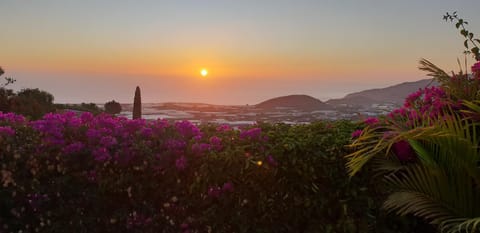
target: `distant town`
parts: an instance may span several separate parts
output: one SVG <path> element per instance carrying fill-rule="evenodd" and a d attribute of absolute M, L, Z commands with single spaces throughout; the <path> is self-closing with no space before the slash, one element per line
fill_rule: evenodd
<path fill-rule="evenodd" d="M 292 95 L 274 98 L 255 105 L 215 105 L 199 103 L 144 103 L 142 106 L 142 118 L 149 120 L 159 119 L 176 120 L 187 120 L 197 123 L 208 123 L 227 124 L 236 126 L 253 124 L 257 122 L 264 122 L 294 124 L 298 124 L 307 123 L 320 120 L 358 120 L 366 117 L 384 115 L 401 106 L 406 96 L 410 93 L 433 84 L 431 80 L 426 79 L 413 82 L 408 82 L 384 88 L 367 90 L 347 95 L 343 98 L 339 99 L 333 99 L 323 102 L 310 96 L 304 95 Z M 123 111 L 118 115 L 132 118 L 133 104 L 122 104 Z"/>

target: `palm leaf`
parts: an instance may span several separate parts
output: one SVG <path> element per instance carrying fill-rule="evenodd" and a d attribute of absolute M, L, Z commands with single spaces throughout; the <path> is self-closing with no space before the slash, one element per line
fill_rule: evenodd
<path fill-rule="evenodd" d="M 423 71 L 427 72 L 427 76 L 431 76 L 432 77 L 438 81 L 443 84 L 448 83 L 451 77 L 443 70 L 427 60 L 422 58 L 419 62 L 419 64 L 420 64 L 418 68 Z"/>

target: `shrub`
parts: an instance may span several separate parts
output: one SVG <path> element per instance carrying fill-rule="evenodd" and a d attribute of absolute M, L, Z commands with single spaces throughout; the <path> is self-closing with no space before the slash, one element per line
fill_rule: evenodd
<path fill-rule="evenodd" d="M 118 114 L 122 111 L 122 107 L 121 107 L 120 103 L 117 102 L 113 100 L 108 102 L 104 105 L 105 112 L 109 113 L 110 114 Z"/>
<path fill-rule="evenodd" d="M 344 167 L 345 144 L 349 141 L 354 124 L 347 122 L 322 122 L 298 126 L 262 124 L 236 130 L 227 126 L 209 125 L 198 127 L 187 121 L 170 123 L 163 120 L 150 121 L 119 118 L 101 114 L 97 116 L 87 113 L 77 116 L 73 113 L 48 114 L 38 121 L 28 121 L 16 114 L 0 114 L 0 161 L 2 161 L 0 189 L 0 220 L 6 232 L 70 232 L 72 228 L 77 232 L 295 232 L 366 232 L 379 225 L 377 201 L 383 194 L 379 193 L 370 177 L 362 175 L 349 179 Z"/>

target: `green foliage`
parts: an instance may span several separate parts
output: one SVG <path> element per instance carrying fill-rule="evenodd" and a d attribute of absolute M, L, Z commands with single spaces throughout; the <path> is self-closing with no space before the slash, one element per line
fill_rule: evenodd
<path fill-rule="evenodd" d="M 166 149 L 161 150 L 153 149 L 181 136 L 174 127 L 168 127 L 160 134 L 146 141 L 140 132 L 133 132 L 131 141 L 134 151 L 126 152 L 122 145 L 129 142 L 119 142 L 109 150 L 118 159 L 103 163 L 94 160 L 93 153 L 84 149 L 72 154 L 65 154 L 64 148 L 42 143 L 44 135 L 23 124 L 7 124 L 17 131 L 13 137 L 0 137 L 0 158 L 3 164 L 0 194 L 0 221 L 8 226 L 7 232 L 30 231 L 53 232 L 185 232 L 184 223 L 194 232 L 338 232 L 346 233 L 367 232 L 411 232 L 409 219 L 403 226 L 379 210 L 380 201 L 386 194 L 367 171 L 353 178 L 349 177 L 344 166 L 347 150 L 344 146 L 350 139 L 350 132 L 357 126 L 349 122 L 319 122 L 308 125 L 261 124 L 262 137 L 267 136 L 269 141 L 247 140 L 236 130 L 218 131 L 216 125 L 205 125 L 201 127 L 203 141 L 211 141 L 213 136 L 222 140 L 222 150 L 210 150 L 200 154 L 194 154 L 192 145 L 199 139 L 188 139 L 188 149 L 183 153 L 191 157 L 186 168 L 180 170 L 171 163 L 177 154 Z M 209 189 L 232 181 L 235 189 L 214 199 L 208 195 Z M 64 138 L 81 138 L 90 130 L 82 126 L 75 130 L 64 129 Z M 127 163 L 123 162 L 124 156 L 134 155 Z M 59 132 L 54 125 L 45 131 Z M 87 138 L 83 143 L 96 143 Z M 67 126 L 76 122 L 64 121 Z"/>
<path fill-rule="evenodd" d="M 455 21 L 455 27 L 460 30 L 460 34 L 465 38 L 464 42 L 465 52 L 467 54 L 472 54 L 474 58 L 478 61 L 480 61 L 480 50 L 478 46 L 480 45 L 480 39 L 474 37 L 475 35 L 466 28 L 466 25 L 468 25 L 468 22 L 463 19 L 462 19 L 457 16 L 457 12 L 454 12 L 451 14 L 447 12 L 443 17 L 444 20 L 452 22 Z"/>
<path fill-rule="evenodd" d="M 102 109 L 97 106 L 97 104 L 93 103 L 83 103 L 79 104 L 55 104 L 56 111 L 57 110 L 63 111 L 66 110 L 66 111 L 71 110 L 83 112 L 89 112 L 95 115 L 99 114 L 103 112 Z"/>
<path fill-rule="evenodd" d="M 121 107 L 120 103 L 117 102 L 113 100 L 108 102 L 104 105 L 105 112 L 109 113 L 110 114 L 118 114 L 122 111 L 122 107 Z"/>
<path fill-rule="evenodd" d="M 4 80 L 5 78 L 5 83 L 0 86 L 0 88 L 3 88 L 9 85 L 14 83 L 15 81 L 16 83 L 16 80 L 10 77 L 5 77 Z M 1 77 L 4 73 L 4 70 L 0 67 L 0 75 Z"/>
<path fill-rule="evenodd" d="M 134 101 L 133 111 L 132 114 L 132 118 L 135 119 L 139 119 L 142 117 L 141 106 L 141 94 L 140 89 L 137 85 L 135 92 Z"/>
<path fill-rule="evenodd" d="M 54 97 L 49 93 L 36 88 L 34 89 L 23 89 L 10 99 L 10 111 L 19 114 L 30 117 L 32 119 L 38 119 L 42 117 L 46 113 L 55 111 L 55 107 L 53 103 Z"/>
<path fill-rule="evenodd" d="M 360 136 L 349 145 L 356 150 L 347 156 L 347 166 L 352 176 L 369 165 L 373 166 L 377 176 L 381 176 L 391 192 L 382 206 L 389 211 L 401 215 L 413 215 L 424 219 L 437 227 L 439 231 L 453 233 L 462 232 L 480 232 L 480 169 L 480 152 L 478 148 L 480 139 L 480 62 L 471 67 L 472 75 L 468 74 L 467 68 L 451 75 L 423 58 L 420 62 L 420 69 L 425 71 L 439 83 L 441 88 L 431 88 L 430 92 L 414 93 L 407 98 L 404 108 L 395 111 L 400 117 L 392 114 L 379 123 L 365 126 Z M 480 59 L 478 48 L 479 39 L 474 39 L 474 34 L 465 29 L 467 22 L 457 17 L 456 12 L 444 16 L 444 20 L 457 21 L 456 26 L 465 38 L 464 44 L 467 53 L 472 53 L 476 60 Z M 399 155 L 410 147 L 415 159 L 405 160 Z M 422 98 L 427 105 L 416 106 L 414 101 L 408 102 L 409 98 Z M 404 149 L 397 147 L 401 141 Z M 441 98 L 430 98 L 437 95 Z"/>

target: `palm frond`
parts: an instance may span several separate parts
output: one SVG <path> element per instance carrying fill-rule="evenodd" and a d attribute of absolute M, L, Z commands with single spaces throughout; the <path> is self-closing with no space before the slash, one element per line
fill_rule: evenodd
<path fill-rule="evenodd" d="M 427 60 L 422 58 L 419 62 L 419 66 L 418 68 L 423 71 L 427 72 L 427 76 L 431 76 L 432 77 L 438 81 L 443 84 L 447 83 L 450 79 L 450 75 L 449 75 L 443 70 Z"/>
<path fill-rule="evenodd" d="M 456 215 L 450 211 L 438 201 L 432 198 L 428 195 L 422 193 L 409 191 L 405 191 L 401 192 L 396 192 L 390 195 L 384 203 L 383 207 L 388 210 L 396 213 L 403 216 L 409 214 L 429 220 L 433 225 L 439 224 L 444 221 L 447 221 L 455 217 Z"/>
<path fill-rule="evenodd" d="M 458 233 L 469 232 L 473 233 L 480 232 L 480 217 L 476 217 L 478 218 L 473 218 L 469 219 L 463 218 L 453 219 L 445 221 L 441 224 L 440 225 L 441 232 L 452 233 Z"/>

